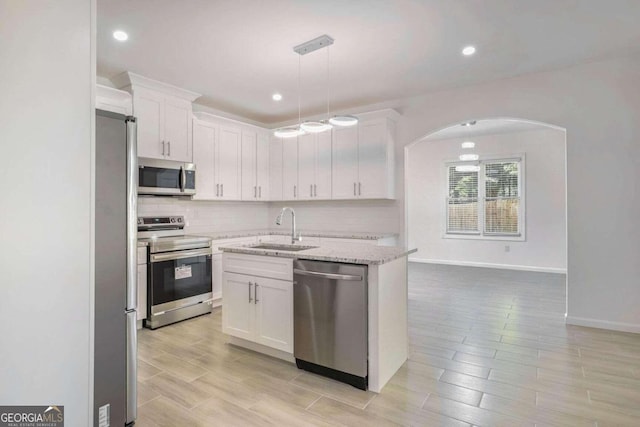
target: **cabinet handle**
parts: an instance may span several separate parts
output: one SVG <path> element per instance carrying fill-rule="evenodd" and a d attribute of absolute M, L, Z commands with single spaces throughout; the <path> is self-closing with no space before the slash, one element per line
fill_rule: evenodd
<path fill-rule="evenodd" d="M 260 286 L 256 283 L 255 282 L 254 295 L 254 305 L 258 303 L 259 301 L 257 297 L 258 286 Z"/>
<path fill-rule="evenodd" d="M 216 184 L 216 197 L 219 197 L 220 184 Z"/>
<path fill-rule="evenodd" d="M 248 282 L 248 299 L 249 303 L 253 302 L 252 296 L 251 294 L 251 290 L 252 282 Z"/>
<path fill-rule="evenodd" d="M 223 197 L 224 195 L 224 184 L 220 184 L 220 190 L 221 188 L 220 196 Z"/>
<path fill-rule="evenodd" d="M 254 186 L 254 199 L 257 198 L 257 186 Z"/>
<path fill-rule="evenodd" d="M 310 184 L 310 197 L 313 197 L 313 186 L 314 185 Z"/>
<path fill-rule="evenodd" d="M 358 195 L 356 193 L 356 184 L 354 181 L 353 188 L 353 194 L 354 196 Z"/>
<path fill-rule="evenodd" d="M 358 195 L 361 195 L 361 182 L 359 182 L 358 185 Z"/>
<path fill-rule="evenodd" d="M 165 141 L 162 141 L 162 154 L 164 157 L 165 153 Z"/>
<path fill-rule="evenodd" d="M 314 191 L 314 197 L 317 197 L 317 185 L 315 184 L 313 185 Z"/>
<path fill-rule="evenodd" d="M 297 186 L 295 185 L 294 184 L 293 193 L 294 198 L 298 197 L 297 196 Z"/>
<path fill-rule="evenodd" d="M 261 186 L 259 186 L 258 189 L 258 197 L 261 198 L 262 198 L 261 193 Z"/>
<path fill-rule="evenodd" d="M 168 147 L 167 155 L 170 157 L 171 155 L 170 145 L 170 141 L 167 143 Z"/>

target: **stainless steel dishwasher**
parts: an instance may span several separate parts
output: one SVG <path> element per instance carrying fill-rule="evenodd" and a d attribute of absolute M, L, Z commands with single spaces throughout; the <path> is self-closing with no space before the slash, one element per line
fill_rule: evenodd
<path fill-rule="evenodd" d="M 294 260 L 294 355 L 299 368 L 344 382 L 366 391 L 368 383 L 368 312 L 367 267 L 362 265 L 346 264 L 316 261 Z"/>

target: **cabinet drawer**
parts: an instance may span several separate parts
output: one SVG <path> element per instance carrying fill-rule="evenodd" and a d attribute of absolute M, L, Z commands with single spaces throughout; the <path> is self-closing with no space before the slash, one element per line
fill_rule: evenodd
<path fill-rule="evenodd" d="M 148 263 L 147 262 L 147 248 L 148 247 L 144 246 L 142 247 L 138 247 L 137 250 L 137 264 L 139 265 Z"/>
<path fill-rule="evenodd" d="M 256 255 L 229 253 L 223 253 L 223 265 L 224 271 L 234 273 L 271 278 L 289 281 L 293 281 L 293 260 L 289 258 L 285 258 Z"/>

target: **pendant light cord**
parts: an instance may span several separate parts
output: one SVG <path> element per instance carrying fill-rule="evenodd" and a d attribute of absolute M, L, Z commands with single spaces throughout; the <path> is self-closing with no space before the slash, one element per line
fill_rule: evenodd
<path fill-rule="evenodd" d="M 330 46 L 327 46 L 327 99 L 327 124 L 330 118 L 330 69 L 329 64 L 330 66 L 330 61 L 329 54 Z"/>
<path fill-rule="evenodd" d="M 298 86 L 297 90 L 298 94 L 298 102 L 299 118 L 298 127 L 300 127 L 301 123 L 301 96 L 300 92 L 301 82 L 301 55 L 299 55 L 298 74 Z"/>

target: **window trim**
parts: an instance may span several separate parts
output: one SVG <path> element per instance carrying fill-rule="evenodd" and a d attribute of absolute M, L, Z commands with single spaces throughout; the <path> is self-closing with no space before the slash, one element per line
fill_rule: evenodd
<path fill-rule="evenodd" d="M 477 162 L 462 162 L 458 160 L 445 160 L 444 167 L 445 186 L 446 190 L 443 216 L 444 220 L 442 238 L 447 239 L 472 240 L 513 241 L 526 241 L 526 157 L 524 153 L 518 154 L 506 155 L 481 155 Z M 485 232 L 485 202 L 487 198 L 485 188 L 485 164 L 495 162 L 519 162 L 518 175 L 518 190 L 519 198 L 518 221 L 519 234 L 491 233 Z M 468 231 L 470 232 L 458 231 L 451 232 L 447 231 L 449 211 L 448 207 L 449 195 L 449 167 L 461 164 L 472 164 L 479 165 L 481 169 L 478 173 L 478 231 Z"/>

